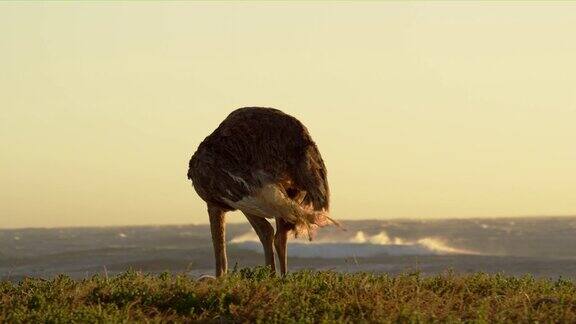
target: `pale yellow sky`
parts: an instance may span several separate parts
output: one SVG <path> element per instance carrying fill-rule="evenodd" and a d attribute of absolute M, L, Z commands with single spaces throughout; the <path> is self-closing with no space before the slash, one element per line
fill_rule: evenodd
<path fill-rule="evenodd" d="M 60 3 L 0 3 L 0 227 L 206 223 L 205 206 L 186 179 L 187 161 L 199 143 L 233 108 L 258 105 L 276 107 L 303 120 L 318 144 L 327 164 L 332 191 L 333 215 L 336 219 L 462 217 L 576 214 L 576 3 L 419 2 L 317 3 L 188 3 L 184 2 L 98 3 Z M 244 221 L 237 212 L 228 218 L 232 221 Z"/>

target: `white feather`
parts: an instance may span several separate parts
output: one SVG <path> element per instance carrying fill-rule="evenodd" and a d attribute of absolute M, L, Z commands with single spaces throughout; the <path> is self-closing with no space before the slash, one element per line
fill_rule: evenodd
<path fill-rule="evenodd" d="M 243 185 L 248 189 L 250 189 L 250 187 L 246 181 L 242 178 L 233 174 L 226 170 L 224 170 L 233 180 Z"/>
<path fill-rule="evenodd" d="M 329 216 L 326 210 L 317 211 L 310 206 L 306 206 L 299 204 L 303 201 L 305 194 L 299 194 L 296 200 L 290 199 L 282 187 L 276 184 L 270 183 L 257 190 L 253 194 L 244 197 L 238 201 L 234 202 L 227 198 L 223 198 L 226 203 L 235 208 L 249 214 L 265 218 L 273 218 L 278 217 L 283 219 L 288 222 L 296 225 L 297 229 L 305 228 L 311 238 L 311 226 L 321 226 L 326 225 L 330 222 L 333 222 Z"/>

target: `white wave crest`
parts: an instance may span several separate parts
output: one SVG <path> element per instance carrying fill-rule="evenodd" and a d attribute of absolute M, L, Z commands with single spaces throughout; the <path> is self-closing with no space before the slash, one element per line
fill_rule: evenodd
<path fill-rule="evenodd" d="M 303 257 L 309 257 L 318 255 L 328 257 L 338 257 L 354 255 L 359 256 L 364 256 L 381 254 L 396 255 L 433 255 L 456 254 L 470 254 L 477 255 L 477 252 L 453 247 L 448 244 L 444 239 L 435 237 L 426 237 L 415 240 L 408 240 L 397 237 L 391 237 L 384 231 L 374 235 L 368 235 L 362 231 L 357 231 L 354 235 L 342 238 L 326 237 L 324 238 L 320 237 L 316 240 L 311 242 L 304 239 L 296 239 L 290 248 L 290 252 Z M 234 244 L 239 244 L 247 248 L 260 251 L 259 244 L 259 239 L 254 231 L 251 231 L 235 237 L 230 242 Z"/>
<path fill-rule="evenodd" d="M 257 235 L 254 231 L 250 231 L 235 237 L 229 242 L 233 243 L 237 243 L 236 244 L 240 243 L 251 242 L 259 242 L 259 239 Z"/>

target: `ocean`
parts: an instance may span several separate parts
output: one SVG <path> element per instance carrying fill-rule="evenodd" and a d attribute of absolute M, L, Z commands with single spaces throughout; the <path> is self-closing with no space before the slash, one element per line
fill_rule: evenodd
<path fill-rule="evenodd" d="M 311 243 L 304 237 L 290 240 L 288 246 L 288 270 L 313 269 L 347 272 L 368 271 L 394 274 L 417 271 L 425 275 L 453 271 L 457 273 L 483 272 L 542 277 L 576 279 L 576 217 L 527 217 L 521 218 L 415 220 L 365 220 L 343 221 L 345 230 L 329 227 L 320 229 Z M 182 225 L 178 226 L 136 226 L 114 227 L 0 229 L 0 279 L 17 281 L 27 277 L 40 277 L 49 278 L 62 274 L 82 279 L 97 274 L 110 276 L 131 269 L 150 273 L 173 272 L 196 276 L 213 273 L 213 258 L 209 225 Z M 248 224 L 227 224 L 229 269 L 263 265 L 262 248 L 254 232 Z"/>

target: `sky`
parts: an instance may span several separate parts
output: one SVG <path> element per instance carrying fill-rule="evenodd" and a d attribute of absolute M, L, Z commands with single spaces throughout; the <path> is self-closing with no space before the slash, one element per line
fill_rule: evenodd
<path fill-rule="evenodd" d="M 273 106 L 300 119 L 308 127 L 326 162 L 332 194 L 332 216 L 337 219 L 438 218 L 576 215 L 576 3 L 566 2 L 319 2 L 315 3 L 249 2 L 148 2 L 15 2 L 0 5 L 0 228 L 208 223 L 206 208 L 186 177 L 188 161 L 200 142 L 234 109 L 245 106 Z M 237 211 L 227 218 L 232 222 L 245 221 Z"/>

